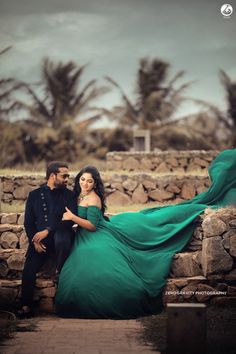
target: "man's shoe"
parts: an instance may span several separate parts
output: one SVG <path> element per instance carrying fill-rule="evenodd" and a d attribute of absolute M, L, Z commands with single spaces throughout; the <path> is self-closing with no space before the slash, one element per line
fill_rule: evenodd
<path fill-rule="evenodd" d="M 34 312 L 31 310 L 27 311 L 23 309 L 22 309 L 18 311 L 17 310 L 16 317 L 19 319 L 28 319 L 33 317 L 34 316 Z"/>

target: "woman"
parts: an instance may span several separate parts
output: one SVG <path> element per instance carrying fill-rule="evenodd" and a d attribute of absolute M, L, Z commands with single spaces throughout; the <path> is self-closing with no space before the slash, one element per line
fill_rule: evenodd
<path fill-rule="evenodd" d="M 60 277 L 56 300 L 56 310 L 59 315 L 86 318 L 131 318 L 160 312 L 162 308 L 162 291 L 169 273 L 172 259 L 174 254 L 181 251 L 190 240 L 194 227 L 193 221 L 208 206 L 215 208 L 233 203 L 236 199 L 236 149 L 222 151 L 214 161 L 209 169 L 212 185 L 207 191 L 202 193 L 191 200 L 172 206 L 150 208 L 134 213 L 128 212 L 116 215 L 107 220 L 104 217 L 105 206 L 103 185 L 99 173 L 95 167 L 88 166 L 80 171 L 75 180 L 75 191 L 78 196 L 78 215 L 74 215 L 68 209 L 62 217 L 66 220 L 71 220 L 80 226 L 73 250 L 63 267 Z"/>

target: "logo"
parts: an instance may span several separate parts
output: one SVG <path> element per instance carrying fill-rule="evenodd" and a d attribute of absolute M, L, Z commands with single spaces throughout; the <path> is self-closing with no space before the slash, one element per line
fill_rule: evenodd
<path fill-rule="evenodd" d="M 223 4 L 221 7 L 221 14 L 225 17 L 230 17 L 232 15 L 233 11 L 233 7 L 229 4 Z"/>

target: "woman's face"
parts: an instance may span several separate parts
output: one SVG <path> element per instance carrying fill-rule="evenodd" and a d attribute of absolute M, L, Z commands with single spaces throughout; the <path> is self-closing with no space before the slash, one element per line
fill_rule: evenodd
<path fill-rule="evenodd" d="M 89 192 L 94 188 L 95 182 L 91 174 L 89 173 L 83 173 L 80 178 L 79 182 L 80 186 L 82 192 L 88 193 Z"/>

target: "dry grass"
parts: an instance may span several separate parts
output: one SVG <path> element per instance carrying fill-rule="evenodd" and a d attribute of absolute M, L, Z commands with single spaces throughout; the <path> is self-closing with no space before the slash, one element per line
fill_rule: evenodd
<path fill-rule="evenodd" d="M 24 203 L 14 204 L 11 205 L 6 203 L 1 203 L 0 208 L 0 212 L 3 213 L 20 213 L 24 212 L 25 206 L 25 204 Z"/>

